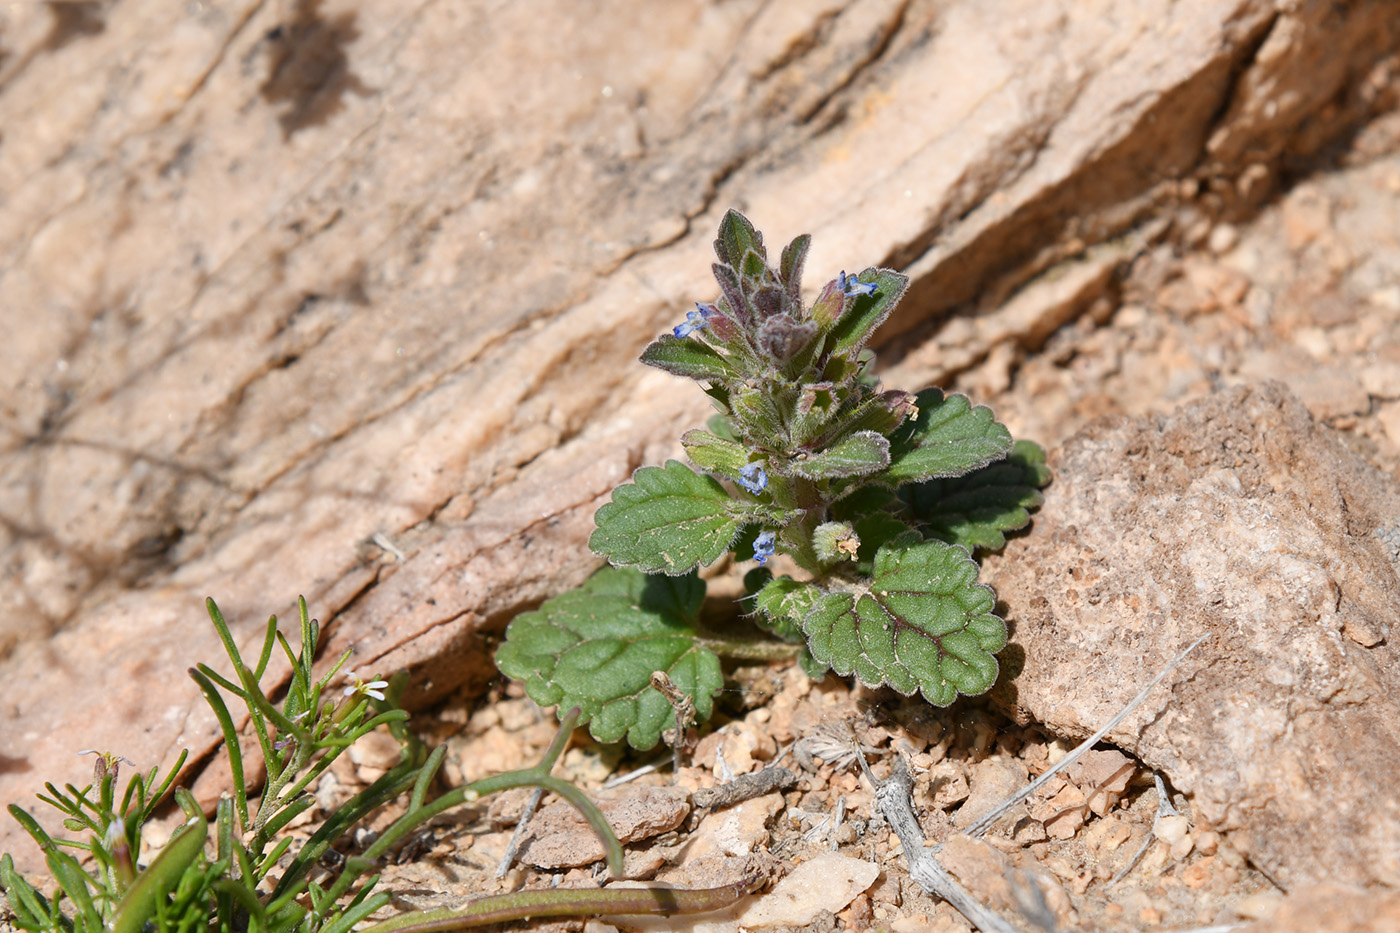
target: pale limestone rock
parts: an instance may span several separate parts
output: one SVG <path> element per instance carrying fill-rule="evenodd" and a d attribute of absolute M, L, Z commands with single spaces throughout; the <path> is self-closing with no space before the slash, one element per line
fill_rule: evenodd
<path fill-rule="evenodd" d="M 563 801 L 543 808 L 529 823 L 521 843 L 518 857 L 521 863 L 548 870 L 587 865 L 603 859 L 606 853 L 602 843 L 577 809 Z M 632 787 L 615 796 L 601 798 L 596 801 L 620 842 L 627 843 L 648 839 L 677 828 L 690 812 L 688 794 L 678 789 L 640 785 Z"/>
<path fill-rule="evenodd" d="M 1026 764 L 1018 758 L 998 754 L 979 762 L 972 768 L 968 778 L 970 794 L 953 816 L 953 823 L 958 826 L 966 826 L 974 822 L 1025 785 L 1029 778 Z M 1024 805 L 1016 811 L 1024 813 Z"/>
<path fill-rule="evenodd" d="M 773 927 L 801 928 L 809 924 L 823 911 L 837 912 L 845 908 L 853 899 L 872 885 L 880 874 L 879 866 L 867 861 L 835 853 L 823 853 L 796 866 L 768 892 L 746 897 L 728 909 L 701 915 L 682 915 L 671 917 L 639 917 L 611 918 L 628 929 L 669 933 L 737 933 L 744 930 L 761 930 Z"/>
<path fill-rule="evenodd" d="M 1400 569 L 1379 531 L 1400 524 L 1400 484 L 1356 457 L 1278 383 L 1229 389 L 1160 418 L 1109 421 L 1083 431 L 1051 462 L 1056 475 L 1032 535 L 1020 537 L 985 565 L 1015 627 L 1007 662 L 1021 669 L 994 689 L 994 696 L 1012 712 L 1074 737 L 1094 732 L 1195 637 L 1209 636 L 1176 673 L 1107 737 L 1188 794 L 1195 827 L 1223 832 L 1256 865 L 1286 886 L 1319 879 L 1400 884 L 1400 788 L 1400 661 L 1394 637 L 1400 630 Z M 1384 639 L 1357 639 L 1349 625 Z"/>

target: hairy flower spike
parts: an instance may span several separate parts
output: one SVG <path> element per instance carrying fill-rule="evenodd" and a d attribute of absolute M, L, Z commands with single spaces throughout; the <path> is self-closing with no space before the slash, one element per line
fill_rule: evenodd
<path fill-rule="evenodd" d="M 845 271 L 841 271 L 839 279 L 839 288 L 848 297 L 856 297 L 861 295 L 870 296 L 876 294 L 877 288 L 876 283 L 861 283 L 857 276 L 848 276 Z"/>
<path fill-rule="evenodd" d="M 768 558 L 774 555 L 775 547 L 776 533 L 772 531 L 766 531 L 757 536 L 754 542 L 754 560 L 761 565 L 765 564 Z"/>
<path fill-rule="evenodd" d="M 768 483 L 768 477 L 761 465 L 757 463 L 750 463 L 741 470 L 738 482 L 744 489 L 754 495 L 760 494 L 766 487 Z"/>
<path fill-rule="evenodd" d="M 673 335 L 677 338 L 683 338 L 695 331 L 707 326 L 709 317 L 714 313 L 714 308 L 697 302 L 695 310 L 687 313 L 685 322 L 673 328 Z"/>

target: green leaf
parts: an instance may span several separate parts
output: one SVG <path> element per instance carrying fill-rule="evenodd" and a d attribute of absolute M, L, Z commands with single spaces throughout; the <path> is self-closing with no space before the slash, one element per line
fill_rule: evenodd
<path fill-rule="evenodd" d="M 202 815 L 198 814 L 181 826 L 126 892 L 117 906 L 115 918 L 106 926 L 113 933 L 139 933 L 156 913 L 161 902 L 187 875 L 187 870 L 202 855 L 209 825 Z"/>
<path fill-rule="evenodd" d="M 867 685 L 887 684 L 906 696 L 917 690 L 933 705 L 948 706 L 960 694 L 980 694 L 991 687 L 999 671 L 994 654 L 1006 644 L 1006 624 L 993 613 L 995 596 L 989 587 L 976 583 L 978 568 L 964 549 L 939 542 L 926 542 L 905 548 L 888 545 L 877 552 L 871 583 L 854 593 L 832 592 L 821 596 L 803 621 L 811 654 L 843 676 L 854 673 Z"/>
<path fill-rule="evenodd" d="M 741 262 L 735 267 L 745 279 L 759 279 L 767 269 L 766 258 L 766 252 L 761 255 L 762 244 L 760 235 L 757 250 L 751 250 L 745 253 Z"/>
<path fill-rule="evenodd" d="M 968 399 L 961 395 L 945 396 L 939 389 L 928 389 L 917 395 L 918 417 L 899 429 L 892 438 L 890 467 L 881 478 L 896 485 L 936 478 L 956 477 L 971 472 L 1005 456 L 1012 449 L 1012 438 L 1005 426 L 995 421 L 991 410 L 985 406 L 972 407 Z"/>
<path fill-rule="evenodd" d="M 745 436 L 761 438 L 779 438 L 783 436 L 783 419 L 770 393 L 758 388 L 746 387 L 733 392 L 730 402 L 733 419 Z"/>
<path fill-rule="evenodd" d="M 801 281 L 804 264 L 811 242 L 811 235 L 802 234 L 789 243 L 782 252 L 780 260 L 780 275 L 783 282 L 789 299 L 794 306 L 799 306 L 801 302 Z"/>
<path fill-rule="evenodd" d="M 805 510 L 785 508 L 780 506 L 754 502 L 745 505 L 743 515 L 745 522 L 754 523 L 754 527 L 765 526 L 772 528 L 781 528 L 800 520 L 805 514 Z M 781 480 L 770 480 L 770 489 Z M 752 540 L 746 543 L 745 550 L 752 548 Z M 741 543 L 737 538 L 731 549 Z"/>
<path fill-rule="evenodd" d="M 702 391 L 711 398 L 717 408 L 722 412 L 727 413 L 730 409 L 730 393 L 726 386 L 713 383 L 702 387 Z M 725 414 L 715 416 L 724 418 Z M 722 432 L 714 432 L 723 436 Z"/>
<path fill-rule="evenodd" d="M 846 299 L 837 280 L 831 280 L 819 294 L 810 311 L 810 318 L 818 324 L 819 329 L 823 334 L 828 333 L 840 318 L 846 306 Z"/>
<path fill-rule="evenodd" d="M 753 251 L 766 258 L 762 236 L 745 216 L 736 210 L 730 209 L 721 220 L 718 237 L 714 243 L 715 252 L 720 261 L 738 270 L 748 251 Z"/>
<path fill-rule="evenodd" d="M 636 567 L 647 572 L 680 576 L 698 565 L 711 564 L 727 550 L 742 522 L 742 514 L 731 511 L 736 505 L 716 479 L 697 473 L 679 461 L 669 460 L 664 467 L 644 467 L 634 472 L 633 481 L 613 489 L 612 501 L 600 507 L 595 516 L 596 527 L 589 540 L 590 548 L 616 565 Z"/>
<path fill-rule="evenodd" d="M 719 413 L 709 416 L 706 422 L 707 429 L 713 434 L 724 440 L 736 442 L 740 440 L 728 418 L 724 415 Z"/>
<path fill-rule="evenodd" d="M 832 353 L 852 357 L 865 343 L 874 331 L 890 314 L 908 287 L 908 277 L 892 270 L 870 268 L 861 273 L 858 279 L 863 283 L 874 283 L 878 288 L 874 295 L 846 299 L 844 309 L 830 329 Z"/>
<path fill-rule="evenodd" d="M 865 484 L 855 489 L 834 503 L 831 508 L 831 517 L 838 520 L 856 521 L 874 512 L 885 510 L 898 503 L 898 499 L 894 491 L 887 487 L 874 484 Z"/>
<path fill-rule="evenodd" d="M 771 580 L 754 595 L 754 602 L 757 612 L 756 622 L 766 630 L 787 641 L 803 641 L 802 621 L 823 594 L 823 590 L 813 585 L 784 576 Z"/>
<path fill-rule="evenodd" d="M 640 357 L 640 361 L 673 374 L 698 380 L 721 382 L 736 379 L 737 373 L 730 361 L 711 346 L 697 339 L 676 337 L 666 333 L 651 342 Z"/>
<path fill-rule="evenodd" d="M 894 391 L 879 393 L 871 393 L 848 414 L 842 417 L 841 432 L 873 431 L 887 437 L 907 419 L 910 412 L 917 408 L 915 396 L 903 392 Z"/>
<path fill-rule="evenodd" d="M 976 549 L 1000 550 L 1005 544 L 1005 533 L 1025 527 L 1030 521 L 1029 510 L 1038 507 L 1044 500 L 1039 488 L 1048 484 L 1050 476 L 1045 464 L 1045 451 L 1035 443 L 1023 440 L 1017 442 L 1008 456 L 965 476 L 914 484 L 900 488 L 899 495 L 907 504 L 909 513 L 921 524 L 925 536 Z"/>
<path fill-rule="evenodd" d="M 810 456 L 803 460 L 793 460 L 787 466 L 791 473 L 809 479 L 825 479 L 869 475 L 880 471 L 890 464 L 890 444 L 886 438 L 874 432 L 866 431 L 849 436 L 830 448 Z"/>
<path fill-rule="evenodd" d="M 832 428 L 832 423 L 852 392 L 849 387 L 824 383 L 803 385 L 797 398 L 794 415 L 789 422 L 789 437 L 794 444 L 805 446 L 822 446 L 821 439 L 825 434 L 834 439 L 840 433 Z"/>
<path fill-rule="evenodd" d="M 710 718 L 714 697 L 723 685 L 719 657 L 698 642 L 696 627 L 706 587 L 693 573 L 677 577 L 650 576 L 631 569 L 603 568 L 578 589 L 546 601 L 539 609 L 516 617 L 507 628 L 506 640 L 497 653 L 496 664 L 505 675 L 524 682 L 529 696 L 542 706 L 557 706 L 561 712 L 579 706 L 594 738 L 603 743 L 627 739 L 635 749 L 652 748 L 660 739 L 661 732 L 675 723 L 669 702 L 648 683 L 653 672 L 664 671 L 679 689 L 693 698 L 700 721 Z"/>
<path fill-rule="evenodd" d="M 707 431 L 695 429 L 687 432 L 682 436 L 681 441 L 690 459 L 702 469 L 718 473 L 730 477 L 736 477 L 748 462 L 748 452 L 742 445 L 730 440 L 726 440 Z"/>
<path fill-rule="evenodd" d="M 829 665 L 816 659 L 808 649 L 804 649 L 797 659 L 798 665 L 809 678 L 814 681 L 820 681 L 830 669 Z"/>
<path fill-rule="evenodd" d="M 903 535 L 910 536 L 905 543 L 916 543 L 923 540 L 923 536 L 905 521 L 889 512 L 879 511 L 862 516 L 853 523 L 856 532 L 861 542 L 856 561 L 857 571 L 864 576 L 868 576 L 873 572 L 874 560 L 880 548 Z"/>

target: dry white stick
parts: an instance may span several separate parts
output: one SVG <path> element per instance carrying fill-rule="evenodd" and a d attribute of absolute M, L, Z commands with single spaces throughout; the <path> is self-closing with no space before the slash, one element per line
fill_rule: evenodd
<path fill-rule="evenodd" d="M 657 771 L 673 760 L 668 755 L 668 758 L 643 765 L 633 770 L 620 775 L 615 775 L 603 783 L 602 789 L 609 790 L 633 781 L 643 776 Z"/>
<path fill-rule="evenodd" d="M 858 761 L 867 778 L 877 789 L 876 799 L 877 807 L 898 835 L 909 863 L 910 876 L 927 891 L 944 899 L 977 928 L 988 933 L 1020 933 L 1015 927 L 981 903 L 943 868 L 936 857 L 941 845 L 925 849 L 923 832 L 913 812 L 910 794 L 912 783 L 904 756 L 896 756 L 890 778 L 883 784 L 878 783 L 870 772 L 863 755 L 858 755 Z M 1066 768 L 1091 748 L 1138 706 L 1159 683 L 1208 636 L 1204 634 L 1185 649 L 1110 721 L 1053 767 L 970 826 L 964 833 L 973 839 L 985 833 L 996 820 L 1048 782 L 1054 774 Z"/>
<path fill-rule="evenodd" d="M 837 851 L 839 844 L 837 836 L 839 830 L 844 820 L 846 812 L 846 799 L 845 795 L 840 795 L 837 802 L 833 819 L 829 834 L 829 847 L 832 852 Z"/>
<path fill-rule="evenodd" d="M 981 903 L 943 868 L 932 850 L 924 847 L 925 837 L 913 812 L 910 794 L 912 783 L 904 756 L 896 756 L 890 778 L 881 785 L 867 772 L 867 776 L 877 788 L 876 799 L 878 807 L 897 834 L 908 862 L 910 875 L 923 889 L 944 899 L 978 929 L 988 933 L 1021 933 L 1016 928 Z M 868 769 L 863 754 L 859 760 L 863 769 Z"/>
<path fill-rule="evenodd" d="M 1194 641 L 1183 651 L 1138 694 L 1100 729 L 1040 776 L 976 821 L 965 830 L 965 834 L 971 838 L 977 838 L 985 834 L 993 823 L 1013 807 L 1030 796 L 1051 780 L 1054 775 L 1068 767 L 1096 744 L 1144 701 L 1150 692 L 1210 634 L 1206 633 Z"/>
<path fill-rule="evenodd" d="M 1154 772 L 1153 776 L 1157 792 L 1159 796 L 1159 801 L 1152 828 L 1127 864 L 1111 879 L 1106 887 L 1112 887 L 1118 883 L 1131 872 L 1157 837 L 1156 833 L 1160 822 L 1167 815 L 1181 815 L 1171 803 L 1164 784 L 1160 775 Z"/>
<path fill-rule="evenodd" d="M 498 880 L 505 877 L 514 861 L 525 832 L 527 825 L 532 818 L 542 799 L 545 790 L 537 786 L 522 811 L 515 830 L 497 867 L 495 876 Z"/>

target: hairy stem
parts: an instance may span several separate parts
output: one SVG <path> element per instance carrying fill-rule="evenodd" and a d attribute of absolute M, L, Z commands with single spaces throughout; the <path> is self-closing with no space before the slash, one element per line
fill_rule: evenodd
<path fill-rule="evenodd" d="M 801 655 L 804 645 L 779 641 L 772 639 L 722 639 L 700 638 L 696 643 L 722 657 L 734 660 L 759 661 L 777 661 L 792 660 Z"/>

